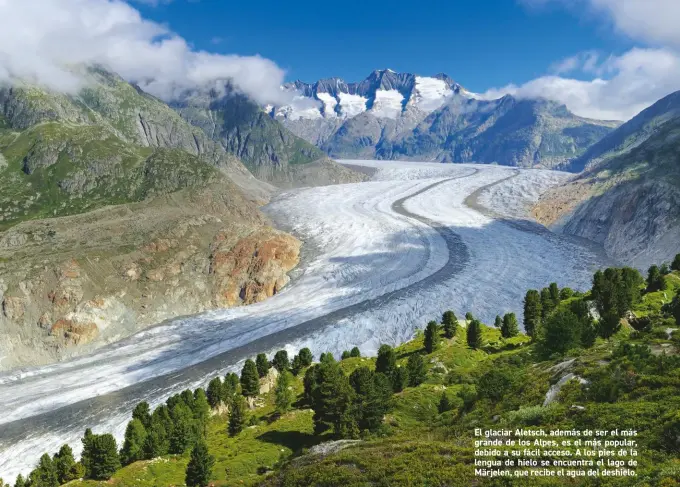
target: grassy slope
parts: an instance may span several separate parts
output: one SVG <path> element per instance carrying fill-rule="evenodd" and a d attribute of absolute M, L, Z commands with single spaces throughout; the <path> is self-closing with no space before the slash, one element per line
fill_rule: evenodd
<path fill-rule="evenodd" d="M 472 428 L 492 428 L 537 427 L 570 429 L 628 427 L 640 431 L 641 454 L 638 479 L 597 483 L 571 482 L 560 485 L 599 485 L 676 486 L 680 480 L 680 462 L 658 448 L 659 428 L 669 413 L 680 408 L 680 369 L 669 370 L 665 377 L 638 371 L 636 387 L 621 393 L 616 402 L 593 400 L 585 389 L 574 382 L 565 385 L 556 402 L 547 407 L 542 407 L 546 392 L 565 372 L 557 373 L 550 368 L 566 359 L 560 356 L 544 362 L 532 357 L 531 346 L 523 335 L 509 340 L 502 340 L 498 330 L 484 327 L 485 350 L 474 351 L 467 348 L 462 327 L 453 340 L 443 339 L 439 348 L 427 357 L 428 377 L 424 384 L 395 395 L 394 407 L 386 417 L 383 428 L 379 433 L 363 438 L 362 442 L 324 457 L 304 455 L 306 448 L 331 438 L 312 436 L 312 412 L 301 405 L 278 420 L 273 414 L 272 396 L 266 396 L 266 405 L 254 412 L 256 424 L 236 438 L 229 438 L 226 432 L 227 416 L 214 416 L 210 421 L 208 440 L 210 451 L 217 459 L 212 478 L 216 486 L 262 485 L 269 486 L 360 486 L 377 485 L 394 486 L 550 485 L 553 480 L 506 484 L 499 481 L 473 480 Z M 612 351 L 621 343 L 643 343 L 655 351 L 667 350 L 675 354 L 680 347 L 679 339 L 668 340 L 665 330 L 671 321 L 661 316 L 660 309 L 680 288 L 680 274 L 667 275 L 669 287 L 666 291 L 646 294 L 635 310 L 636 316 L 652 316 L 654 327 L 647 332 L 635 332 L 625 322 L 620 332 L 608 341 L 599 339 L 591 349 L 574 351 L 571 372 L 588 379 L 598 388 L 603 377 L 613 376 Z M 188 455 L 135 463 L 119 471 L 107 485 L 130 486 L 182 485 Z M 458 392 L 475 387 L 480 377 L 491 369 L 510 370 L 516 382 L 499 400 L 479 399 L 468 409 L 458 397 Z M 404 366 L 410 354 L 423 349 L 421 334 L 398 348 L 398 364 Z M 351 358 L 341 362 L 347 374 L 360 365 L 373 364 L 373 358 Z M 455 405 L 453 411 L 438 414 L 437 405 L 444 390 Z M 299 395 L 302 391 L 301 373 L 294 386 Z M 582 413 L 573 411 L 573 403 L 586 407 Z M 89 481 L 77 483 L 93 487 L 99 483 Z M 293 456 L 300 456 L 291 462 L 286 461 Z"/>

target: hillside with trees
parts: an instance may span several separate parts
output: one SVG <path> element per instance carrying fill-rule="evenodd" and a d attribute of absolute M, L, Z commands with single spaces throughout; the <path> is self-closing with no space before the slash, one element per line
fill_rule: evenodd
<path fill-rule="evenodd" d="M 17 477 L 14 487 L 57 487 L 64 484 L 81 487 L 186 485 L 192 487 L 247 485 L 265 487 L 398 485 L 403 486 L 486 486 L 521 485 L 507 480 L 474 478 L 473 428 L 636 429 L 639 453 L 636 478 L 573 479 L 562 486 L 677 486 L 680 480 L 680 255 L 670 265 L 652 266 L 645 277 L 632 268 L 611 268 L 594 273 L 592 288 L 584 293 L 550 284 L 541 290 L 528 290 L 524 302 L 524 334 L 514 313 L 499 315 L 492 327 L 482 323 L 470 312 L 460 321 L 452 310 L 433 320 L 409 342 L 396 348 L 382 344 L 374 358 L 363 357 L 357 348 L 344 352 L 340 361 L 327 352 L 316 356 L 310 349 L 302 349 L 291 359 L 283 349 L 270 357 L 261 355 L 244 363 L 240 375 L 233 373 L 211 379 L 206 389 L 186 390 L 153 409 L 145 402 L 135 406 L 122 446 L 109 434 L 84 433 L 82 458 L 77 463 L 69 446 L 44 454 L 28 478 Z M 521 486 L 555 486 L 555 478 L 522 480 Z"/>

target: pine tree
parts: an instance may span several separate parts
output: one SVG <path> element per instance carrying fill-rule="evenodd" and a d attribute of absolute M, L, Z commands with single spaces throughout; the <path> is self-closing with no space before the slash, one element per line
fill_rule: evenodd
<path fill-rule="evenodd" d="M 75 479 L 78 478 L 78 471 L 72 449 L 69 445 L 63 445 L 55 456 L 54 459 L 54 463 L 57 473 L 59 484 L 63 484 Z"/>
<path fill-rule="evenodd" d="M 444 330 L 444 334 L 447 339 L 451 339 L 456 335 L 458 326 L 458 320 L 454 312 L 449 310 L 444 312 L 442 316 L 442 322 Z"/>
<path fill-rule="evenodd" d="M 144 458 L 144 453 L 143 449 L 147 433 L 145 427 L 139 419 L 132 419 L 127 426 L 123 446 L 120 452 L 120 462 L 125 466 Z"/>
<path fill-rule="evenodd" d="M 355 346 L 350 351 L 350 356 L 353 358 L 357 358 L 361 357 L 361 353 L 359 348 Z"/>
<path fill-rule="evenodd" d="M 289 372 L 285 371 L 278 376 L 275 388 L 275 403 L 276 411 L 280 414 L 286 413 L 290 408 L 294 399 L 294 394 L 290 387 L 291 385 L 291 378 Z"/>
<path fill-rule="evenodd" d="M 318 368 L 317 366 L 313 366 L 308 368 L 304 376 L 303 381 L 304 392 L 303 395 L 304 400 L 308 405 L 312 404 L 314 392 L 317 382 L 316 375 Z"/>
<path fill-rule="evenodd" d="M 501 327 L 501 333 L 504 338 L 511 338 L 517 336 L 519 332 L 517 319 L 515 313 L 508 313 L 504 315 Z"/>
<path fill-rule="evenodd" d="M 551 296 L 549 288 L 543 288 L 540 293 L 541 307 L 542 314 L 540 319 L 545 320 L 555 308 L 554 303 Z"/>
<path fill-rule="evenodd" d="M 267 376 L 270 367 L 268 357 L 263 353 L 259 353 L 256 358 L 256 366 L 258 374 L 260 378 Z"/>
<path fill-rule="evenodd" d="M 91 472 L 90 477 L 95 480 L 109 480 L 116 471 L 121 468 L 117 445 L 114 437 L 110 434 L 105 434 L 101 435 L 94 435 L 92 442 L 92 454 L 90 466 Z"/>
<path fill-rule="evenodd" d="M 229 404 L 234 396 L 239 393 L 240 381 L 239 377 L 236 373 L 232 372 L 226 375 L 224 381 L 223 385 L 222 400 L 224 403 Z"/>
<path fill-rule="evenodd" d="M 648 270 L 647 285 L 647 292 L 652 292 L 664 290 L 666 289 L 666 282 L 664 277 L 661 273 L 659 267 L 653 264 Z"/>
<path fill-rule="evenodd" d="M 210 412 L 210 406 L 204 389 L 198 387 L 194 392 L 193 416 L 197 423 L 197 426 L 204 436 L 206 435 L 206 428 Z"/>
<path fill-rule="evenodd" d="M 494 327 L 498 329 L 501 329 L 503 324 L 503 321 L 500 315 L 496 315 L 494 323 Z"/>
<path fill-rule="evenodd" d="M 280 373 L 290 368 L 290 364 L 287 351 L 285 350 L 281 350 L 276 353 L 272 362 L 273 365 L 277 370 Z"/>
<path fill-rule="evenodd" d="M 418 353 L 414 353 L 409 356 L 407 363 L 408 377 L 409 378 L 408 385 L 411 387 L 416 387 L 424 382 L 426 378 L 426 370 L 424 361 L 422 356 Z"/>
<path fill-rule="evenodd" d="M 230 436 L 236 436 L 244 429 L 247 419 L 247 409 L 248 407 L 245 400 L 242 396 L 236 396 L 232 402 L 228 425 L 228 431 Z"/>
<path fill-rule="evenodd" d="M 396 368 L 396 355 L 392 347 L 388 345 L 382 345 L 379 347 L 378 354 L 376 360 L 375 370 L 386 375 L 387 377 L 391 378 Z"/>
<path fill-rule="evenodd" d="M 680 271 L 680 252 L 678 255 L 677 253 L 671 265 L 671 269 L 674 271 Z"/>
<path fill-rule="evenodd" d="M 18 474 L 18 475 L 15 482 L 14 487 L 26 487 L 26 482 L 24 478 L 21 474 Z"/>
<path fill-rule="evenodd" d="M 189 389 L 185 389 L 180 395 L 180 397 L 184 404 L 188 406 L 190 410 L 193 410 L 194 406 L 194 392 Z"/>
<path fill-rule="evenodd" d="M 578 347 L 581 343 L 581 332 L 583 328 L 582 323 L 576 315 L 570 310 L 564 310 L 560 309 L 550 316 L 542 325 L 542 332 L 539 343 L 548 354 L 554 353 L 563 354 L 569 350 Z"/>
<path fill-rule="evenodd" d="M 469 322 L 470 321 L 474 320 L 474 317 L 472 313 L 471 312 L 467 312 L 465 316 L 465 320 Z"/>
<path fill-rule="evenodd" d="M 551 302 L 552 300 L 553 309 L 557 307 L 560 303 L 560 291 L 558 285 L 554 282 L 549 285 L 549 291 Z"/>
<path fill-rule="evenodd" d="M 31 481 L 31 486 L 38 487 L 59 487 L 60 484 L 58 478 L 57 470 L 49 454 L 45 453 L 41 457 L 37 468 L 32 472 L 30 477 Z"/>
<path fill-rule="evenodd" d="M 192 448 L 190 460 L 187 466 L 185 476 L 185 483 L 187 487 L 208 487 L 215 461 L 214 457 L 208 453 L 208 449 L 205 443 L 201 441 Z"/>
<path fill-rule="evenodd" d="M 92 447 L 93 449 L 92 443 L 94 436 L 90 428 L 87 428 L 81 441 L 83 445 L 81 456 L 81 463 L 85 469 L 85 473 L 86 477 L 91 477 L 91 469 Z"/>
<path fill-rule="evenodd" d="M 439 343 L 438 328 L 438 324 L 434 321 L 430 321 L 427 326 L 424 333 L 424 346 L 427 353 L 431 353 L 438 348 Z"/>
<path fill-rule="evenodd" d="M 148 403 L 144 401 L 137 404 L 133 411 L 132 416 L 133 419 L 138 419 L 142 424 L 145 428 L 149 428 L 151 424 L 151 417 L 150 408 Z"/>
<path fill-rule="evenodd" d="M 394 372 L 391 378 L 392 386 L 392 390 L 395 392 L 401 392 L 404 388 L 408 386 L 409 380 L 408 369 L 405 367 L 397 367 Z"/>
<path fill-rule="evenodd" d="M 349 381 L 355 393 L 355 402 L 354 407 L 357 424 L 360 430 L 375 431 L 382 423 L 383 418 L 389 409 L 392 395 L 392 386 L 388 378 L 383 374 L 374 372 L 370 368 L 362 366 L 354 370 L 350 376 Z"/>
<path fill-rule="evenodd" d="M 207 397 L 209 405 L 213 409 L 217 408 L 222 401 L 223 389 L 223 384 L 220 377 L 215 377 L 209 382 L 207 392 Z"/>
<path fill-rule="evenodd" d="M 467 342 L 469 347 L 473 349 L 478 349 L 482 347 L 482 335 L 481 322 L 478 320 L 474 319 L 468 324 L 467 333 Z"/>
<path fill-rule="evenodd" d="M 240 381 L 242 394 L 247 397 L 256 397 L 259 393 L 259 378 L 256 366 L 252 360 L 247 359 L 242 369 Z"/>
<path fill-rule="evenodd" d="M 312 353 L 310 349 L 305 347 L 305 348 L 301 349 L 299 353 L 300 359 L 303 367 L 308 367 L 312 364 L 313 360 L 313 356 Z"/>
<path fill-rule="evenodd" d="M 346 350 L 342 352 L 341 356 L 341 360 L 345 360 L 350 358 L 350 352 L 347 350 Z"/>
<path fill-rule="evenodd" d="M 316 383 L 312 392 L 312 405 L 315 434 L 320 434 L 328 429 L 332 429 L 336 437 L 353 437 L 357 429 L 355 418 L 352 413 L 353 391 L 346 376 L 336 361 L 325 360 L 318 365 L 314 376 Z"/>
<path fill-rule="evenodd" d="M 168 435 L 162 424 L 152 423 L 152 427 L 146 436 L 143 448 L 144 456 L 145 459 L 152 459 L 166 455 L 169 451 Z"/>
<path fill-rule="evenodd" d="M 533 338 L 541 322 L 542 310 L 540 293 L 536 290 L 528 290 L 524 300 L 524 328 L 527 335 Z"/>
<path fill-rule="evenodd" d="M 438 406 L 438 410 L 439 414 L 449 411 L 452 409 L 452 405 L 446 392 L 442 392 Z"/>
<path fill-rule="evenodd" d="M 180 402 L 173 407 L 170 411 L 171 419 L 172 417 L 173 426 L 169 436 L 169 452 L 175 454 L 182 454 L 190 448 L 195 443 L 195 430 L 192 411 L 184 402 Z"/>
<path fill-rule="evenodd" d="M 291 363 L 291 371 L 294 376 L 297 376 L 304 367 L 302 363 L 302 359 L 301 359 L 299 354 L 296 354 L 293 358 L 292 362 Z"/>

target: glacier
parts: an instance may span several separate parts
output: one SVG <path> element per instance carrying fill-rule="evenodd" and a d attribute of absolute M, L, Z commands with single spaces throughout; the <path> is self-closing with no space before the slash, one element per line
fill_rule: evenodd
<path fill-rule="evenodd" d="M 370 182 L 300 189 L 281 194 L 264 209 L 274 221 L 298 235 L 304 241 L 305 257 L 290 286 L 269 300 L 254 305 L 179 318 L 162 323 L 87 356 L 47 366 L 0 373 L 0 471 L 6 479 L 31 470 L 45 450 L 53 453 L 66 442 L 79 454 L 81 436 L 88 426 L 96 432 L 111 432 L 121 441 L 134 404 L 146 399 L 153 407 L 183 389 L 203 386 L 215 375 L 239 370 L 244 360 L 260 352 L 286 348 L 291 354 L 307 345 L 316 354 L 327 351 L 336 354 L 357 345 L 364 354 L 373 354 L 381 343 L 397 344 L 411 338 L 417 329 L 449 308 L 461 315 L 470 310 L 487 323 L 497 314 L 512 311 L 521 316 L 521 301 L 527 289 L 545 286 L 559 275 L 560 285 L 586 290 L 595 269 L 611 263 L 599 248 L 543 229 L 526 218 L 526 209 L 543 190 L 562 181 L 565 175 L 553 171 L 519 170 L 493 166 L 377 161 L 340 161 L 375 171 Z"/>

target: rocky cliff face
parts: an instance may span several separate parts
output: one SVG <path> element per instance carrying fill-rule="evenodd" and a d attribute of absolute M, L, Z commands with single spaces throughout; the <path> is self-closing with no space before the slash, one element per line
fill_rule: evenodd
<path fill-rule="evenodd" d="M 222 147 L 226 152 L 238 156 L 258 179 L 283 187 L 324 185 L 330 180 L 339 183 L 360 181 L 363 177 L 329 160 L 320 149 L 289 131 L 280 123 L 269 116 L 256 104 L 244 96 L 234 91 L 226 84 L 222 91 L 196 92 L 188 93 L 171 105 L 188 123 L 201 129 L 203 133 Z M 297 176 L 301 173 L 306 174 L 305 181 L 300 181 Z M 309 170 L 305 167 L 311 164 L 315 169 Z M 324 159 L 323 165 L 318 163 Z"/>
<path fill-rule="evenodd" d="M 187 189 L 141 202 L 106 208 L 74 216 L 24 222 L 0 234 L 0 369 L 46 363 L 87 352 L 166 319 L 216 308 L 251 304 L 276 294 L 289 282 L 287 274 L 298 262 L 300 241 L 271 227 L 253 204 L 244 198 L 233 184 L 223 180 L 199 189 Z"/>
<path fill-rule="evenodd" d="M 44 363 L 87 352 L 163 320 L 215 308 L 244 305 L 260 301 L 279 292 L 288 282 L 287 272 L 297 264 L 300 244 L 294 237 L 273 229 L 256 204 L 266 200 L 275 188 L 256 179 L 236 157 L 164 103 L 98 67 L 81 70 L 88 84 L 78 95 L 67 96 L 22 83 L 0 87 L 0 243 L 0 369 Z"/>
<path fill-rule="evenodd" d="M 622 262 L 644 270 L 652 264 L 671 260 L 680 250 L 680 161 L 678 157 L 680 145 L 680 124 L 677 119 L 671 119 L 657 126 L 651 135 L 634 133 L 631 138 L 643 141 L 632 146 L 626 151 L 595 164 L 572 182 L 545 194 L 533 211 L 538 220 L 564 232 L 580 236 L 601 243 L 609 254 Z"/>

